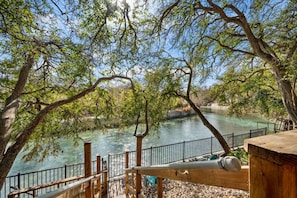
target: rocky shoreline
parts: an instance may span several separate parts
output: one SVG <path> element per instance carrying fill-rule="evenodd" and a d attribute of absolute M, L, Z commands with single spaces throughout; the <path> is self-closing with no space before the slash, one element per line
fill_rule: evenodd
<path fill-rule="evenodd" d="M 85 130 L 92 130 L 106 128 L 106 129 L 119 128 L 120 124 L 118 119 L 107 119 L 109 120 L 103 119 L 104 118 L 99 119 L 93 116 L 89 116 L 82 119 L 82 122 L 83 120 L 85 127 L 86 125 Z M 164 115 L 164 120 L 170 120 L 175 119 L 188 117 L 197 115 L 195 111 L 189 106 L 183 106 L 185 107 L 180 107 L 173 110 L 168 111 L 166 115 Z M 221 111 L 225 111 L 229 108 L 226 106 L 220 106 L 216 103 L 214 103 L 207 106 L 202 106 L 199 108 L 206 110 Z M 131 125 L 135 124 L 132 120 Z"/>

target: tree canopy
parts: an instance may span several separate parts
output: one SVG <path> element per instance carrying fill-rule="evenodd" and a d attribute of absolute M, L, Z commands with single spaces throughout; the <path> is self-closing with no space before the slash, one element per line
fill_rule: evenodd
<path fill-rule="evenodd" d="M 235 90 L 231 87 L 232 81 L 234 86 L 239 85 L 245 90 L 245 94 L 250 94 L 257 95 L 260 102 L 264 97 L 279 106 L 279 96 L 282 101 L 284 108 L 291 119 L 297 122 L 296 83 L 296 51 L 297 47 L 296 36 L 296 1 L 259 1 L 255 0 L 249 1 L 214 1 L 210 0 L 198 1 L 177 1 L 167 1 L 156 16 L 159 20 L 155 29 L 159 34 L 162 33 L 167 36 L 167 45 L 174 49 L 180 49 L 180 58 L 191 57 L 196 61 L 195 68 L 199 70 L 200 74 L 224 76 L 224 81 L 221 87 L 229 87 L 219 90 L 226 93 L 232 91 L 234 94 L 228 95 L 229 100 L 237 100 L 232 104 L 246 103 L 246 101 L 242 101 L 240 97 L 232 98 L 236 95 L 242 94 L 242 89 Z M 256 91 L 251 90 L 257 87 Z M 250 100 L 247 96 L 245 100 Z"/>
<path fill-rule="evenodd" d="M 94 116 L 97 120 L 103 118 L 112 118 L 116 117 L 115 99 L 116 95 L 112 94 L 112 89 L 121 86 L 132 88 L 133 80 L 133 60 L 126 58 L 136 51 L 136 45 L 140 36 L 136 37 L 136 26 L 132 26 L 128 10 L 129 6 L 125 3 L 117 5 L 108 1 L 32 1 L 13 1 L 5 0 L 0 2 L 0 35 L 1 39 L 0 78 L 1 93 L 0 98 L 1 111 L 0 128 L 0 183 L 1 187 L 18 153 L 24 148 L 30 149 L 26 160 L 36 159 L 41 160 L 48 154 L 57 154 L 60 148 L 56 138 L 64 136 L 75 139 L 80 131 L 86 129 L 82 121 L 85 116 Z M 24 147 L 31 140 L 30 147 Z"/>

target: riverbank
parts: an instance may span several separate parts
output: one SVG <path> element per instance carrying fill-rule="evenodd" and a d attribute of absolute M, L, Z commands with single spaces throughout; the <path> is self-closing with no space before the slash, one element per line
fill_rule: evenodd
<path fill-rule="evenodd" d="M 99 119 L 95 117 L 91 116 L 85 118 L 81 120 L 83 120 L 85 126 L 85 130 L 94 130 L 103 128 L 110 129 L 118 128 L 120 127 L 120 123 L 118 119 L 111 119 L 107 120 L 103 119 Z M 195 111 L 193 110 L 189 107 L 185 107 L 177 109 L 168 111 L 168 113 L 164 116 L 164 120 L 169 120 L 183 118 L 192 116 L 196 115 Z M 132 120 L 129 124 L 131 125 L 135 124 Z"/>
<path fill-rule="evenodd" d="M 204 108 L 208 108 L 214 110 L 227 111 L 229 107 L 230 106 L 222 106 L 217 103 L 211 103 L 211 104 L 207 106 L 203 106 Z"/>
<path fill-rule="evenodd" d="M 103 128 L 111 129 L 120 127 L 120 124 L 118 119 L 111 119 L 107 120 L 103 119 L 99 119 L 95 117 L 91 116 L 84 118 L 83 121 L 86 127 L 86 130 L 93 130 Z M 170 120 L 183 118 L 197 115 L 195 111 L 189 106 L 183 106 L 185 107 L 180 107 L 173 110 L 169 110 L 165 116 L 164 114 L 164 120 Z M 202 106 L 200 107 L 203 112 L 203 110 L 210 111 L 225 112 L 228 110 L 228 106 L 221 106 L 216 103 L 213 103 L 208 106 Z M 131 121 L 130 125 L 134 125 L 133 121 Z"/>

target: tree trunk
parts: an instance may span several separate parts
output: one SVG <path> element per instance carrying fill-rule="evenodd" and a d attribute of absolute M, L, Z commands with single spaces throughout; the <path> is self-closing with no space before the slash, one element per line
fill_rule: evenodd
<path fill-rule="evenodd" d="M 231 151 L 229 146 L 224 138 L 216 128 L 210 123 L 209 122 L 202 113 L 199 108 L 195 105 L 191 99 L 187 98 L 186 99 L 187 101 L 200 118 L 205 126 L 208 128 L 219 142 L 223 149 L 226 155 L 227 154 L 231 152 Z"/>
<path fill-rule="evenodd" d="M 6 159 L 11 155 L 7 156 L 8 152 L 6 151 L 6 147 L 10 139 L 12 130 L 12 123 L 14 122 L 16 113 L 19 105 L 18 106 L 18 101 L 14 101 L 6 107 L 4 109 L 1 113 L 0 128 L 0 150 L 1 154 L 0 159 L 0 168 L 1 172 L 0 177 L 0 188 L 1 190 L 6 177 L 8 174 L 14 161 L 15 157 L 11 156 L 12 161 L 12 163 L 10 159 Z"/>
<path fill-rule="evenodd" d="M 290 120 L 291 118 L 296 125 L 297 122 L 297 97 L 295 92 L 290 81 L 285 79 L 285 77 L 279 72 L 274 72 L 274 75 L 278 85 L 279 90 L 281 93 L 284 106 L 285 107 L 290 118 Z"/>
<path fill-rule="evenodd" d="M 28 141 L 31 135 L 36 127 L 44 117 L 51 109 L 52 108 L 49 108 L 42 110 L 36 117 L 23 131 L 19 132 L 13 143 L 6 149 L 2 156 L 2 158 L 0 161 L 0 168 L 1 172 L 0 177 L 0 189 L 2 189 L 2 187 L 9 172 L 17 156 L 21 151 L 24 146 Z"/>
<path fill-rule="evenodd" d="M 7 105 L 6 105 L 0 114 L 0 162 L 1 162 L 5 152 L 6 148 L 7 145 L 10 139 L 12 131 L 12 124 L 14 123 L 16 115 L 19 105 L 19 101 L 20 100 L 16 99 L 12 101 Z"/>

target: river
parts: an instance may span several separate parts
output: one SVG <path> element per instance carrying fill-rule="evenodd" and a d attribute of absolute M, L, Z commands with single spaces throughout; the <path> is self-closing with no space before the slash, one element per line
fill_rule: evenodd
<path fill-rule="evenodd" d="M 92 143 L 92 155 L 94 160 L 96 155 L 106 156 L 110 153 L 120 153 L 128 150 L 132 151 L 135 150 L 135 145 L 136 141 L 133 135 L 134 131 L 133 127 L 121 131 L 118 129 L 112 129 L 105 131 L 101 131 L 97 130 L 83 133 L 80 134 L 81 140 L 78 145 L 74 145 L 70 140 L 65 139 L 61 139 L 63 152 L 56 157 L 52 156 L 47 157 L 43 162 L 36 162 L 34 161 L 25 163 L 21 159 L 25 153 L 21 153 L 17 158 L 11 170 L 9 175 L 14 175 L 20 173 L 24 173 L 56 167 L 63 166 L 66 164 L 70 164 L 83 162 L 83 143 L 87 141 Z M 153 146 L 157 146 L 179 142 L 204 138 L 212 136 L 210 132 L 196 115 L 191 117 L 171 120 L 163 122 L 158 130 L 149 132 L 151 133 L 143 139 L 143 148 L 147 148 Z M 203 113 L 208 120 L 212 124 L 223 134 L 229 134 L 233 133 L 236 134 L 247 133 L 251 129 L 257 128 L 257 122 L 266 122 L 267 120 L 254 116 L 246 116 L 242 118 L 230 117 L 218 112 L 215 113 L 209 110 Z"/>

